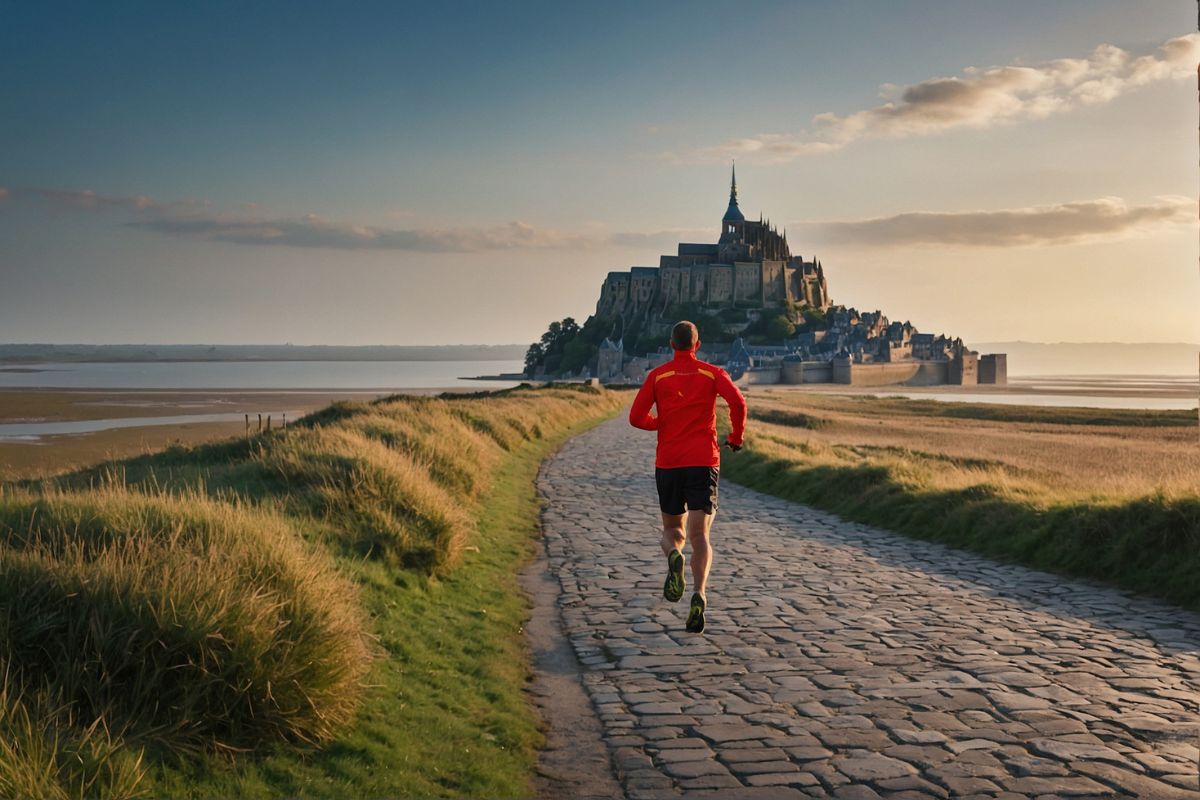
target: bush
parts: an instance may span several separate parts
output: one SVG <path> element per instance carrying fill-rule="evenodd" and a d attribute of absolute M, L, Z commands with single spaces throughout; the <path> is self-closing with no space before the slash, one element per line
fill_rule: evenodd
<path fill-rule="evenodd" d="M 804 331 L 808 332 L 828 329 L 827 312 L 810 306 L 804 306 L 801 312 L 804 320 L 802 327 Z"/>
<path fill-rule="evenodd" d="M 779 342 L 793 335 L 796 330 L 796 326 L 790 321 L 786 315 L 778 315 L 770 319 L 766 325 L 766 335 L 772 342 Z"/>

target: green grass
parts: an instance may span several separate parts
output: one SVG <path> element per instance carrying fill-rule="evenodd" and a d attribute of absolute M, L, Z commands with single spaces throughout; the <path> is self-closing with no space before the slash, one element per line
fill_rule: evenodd
<path fill-rule="evenodd" d="M 81 797 L 476 796 L 527 795 L 539 734 L 522 690 L 528 674 L 520 629 L 527 610 L 515 574 L 530 552 L 537 525 L 536 471 L 543 457 L 568 436 L 616 411 L 622 398 L 604 391 L 562 387 L 447 398 L 387 398 L 371 403 L 337 404 L 287 430 L 240 440 L 172 450 L 0 491 L 0 665 L 7 677 L 0 700 L 0 795 Z"/>

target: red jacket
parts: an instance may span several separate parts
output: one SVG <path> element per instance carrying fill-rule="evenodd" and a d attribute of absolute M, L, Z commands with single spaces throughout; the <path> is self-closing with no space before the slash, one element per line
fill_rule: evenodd
<path fill-rule="evenodd" d="M 652 370 L 637 394 L 630 411 L 630 425 L 645 430 L 658 430 L 656 468 L 715 467 L 721 463 L 715 423 L 715 401 L 718 394 L 729 404 L 732 431 L 728 439 L 739 446 L 743 439 L 747 410 L 744 398 L 725 371 L 697 359 L 694 351 L 675 351 L 673 360 Z M 652 405 L 657 407 L 658 417 L 649 414 Z"/>

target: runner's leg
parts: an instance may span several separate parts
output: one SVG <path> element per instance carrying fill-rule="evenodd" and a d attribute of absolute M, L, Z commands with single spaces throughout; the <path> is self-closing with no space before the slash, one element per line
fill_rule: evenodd
<path fill-rule="evenodd" d="M 686 527 L 687 537 L 692 547 L 691 563 L 695 592 L 706 598 L 706 584 L 712 560 L 712 550 L 710 540 L 710 529 L 715 516 L 715 511 L 710 514 L 698 509 L 687 511 Z"/>
<path fill-rule="evenodd" d="M 663 533 L 661 545 L 664 556 L 669 555 L 671 551 L 677 549 L 682 552 L 685 541 L 685 533 L 684 526 L 685 514 L 672 514 L 662 513 Z"/>
<path fill-rule="evenodd" d="M 676 602 L 681 599 L 686 588 L 686 580 L 684 576 L 684 558 L 681 552 L 685 542 L 684 514 L 668 514 L 663 512 L 663 534 L 661 545 L 668 562 L 668 572 L 664 581 L 663 596 L 668 602 Z"/>

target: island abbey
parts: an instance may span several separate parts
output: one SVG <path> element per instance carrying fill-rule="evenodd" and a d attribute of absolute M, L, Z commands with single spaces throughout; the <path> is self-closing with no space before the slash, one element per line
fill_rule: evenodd
<path fill-rule="evenodd" d="M 679 243 L 676 255 L 661 255 L 658 267 L 632 267 L 629 271 L 609 273 L 602 287 L 596 313 L 602 315 L 666 314 L 674 305 L 692 303 L 707 307 L 785 308 L 790 304 L 825 310 L 830 304 L 823 268 L 818 260 L 807 261 L 791 254 L 785 232 L 781 235 L 767 220 L 747 221 L 738 206 L 735 170 L 731 177 L 729 204 L 721 223 L 722 232 L 716 244 Z"/>
<path fill-rule="evenodd" d="M 608 382 L 639 382 L 648 370 L 672 357 L 666 344 L 670 328 L 679 318 L 690 318 L 701 328 L 703 359 L 724 365 L 735 379 L 749 383 L 835 383 L 869 385 L 906 384 L 915 385 L 1005 383 L 1007 368 L 1005 354 L 978 355 L 959 338 L 921 332 L 909 322 L 891 321 L 880 311 L 866 312 L 832 302 L 823 265 L 815 256 L 810 260 L 792 254 L 787 237 L 764 219 L 747 220 L 739 207 L 735 170 L 731 175 L 730 195 L 716 244 L 679 243 L 675 254 L 659 256 L 658 266 L 635 266 L 627 271 L 609 272 L 602 284 L 596 310 L 566 347 L 576 355 L 571 371 Z M 539 344 L 532 347 L 526 362 L 532 376 L 546 375 L 546 350 Z M 590 351 L 587 362 L 578 359 Z"/>

